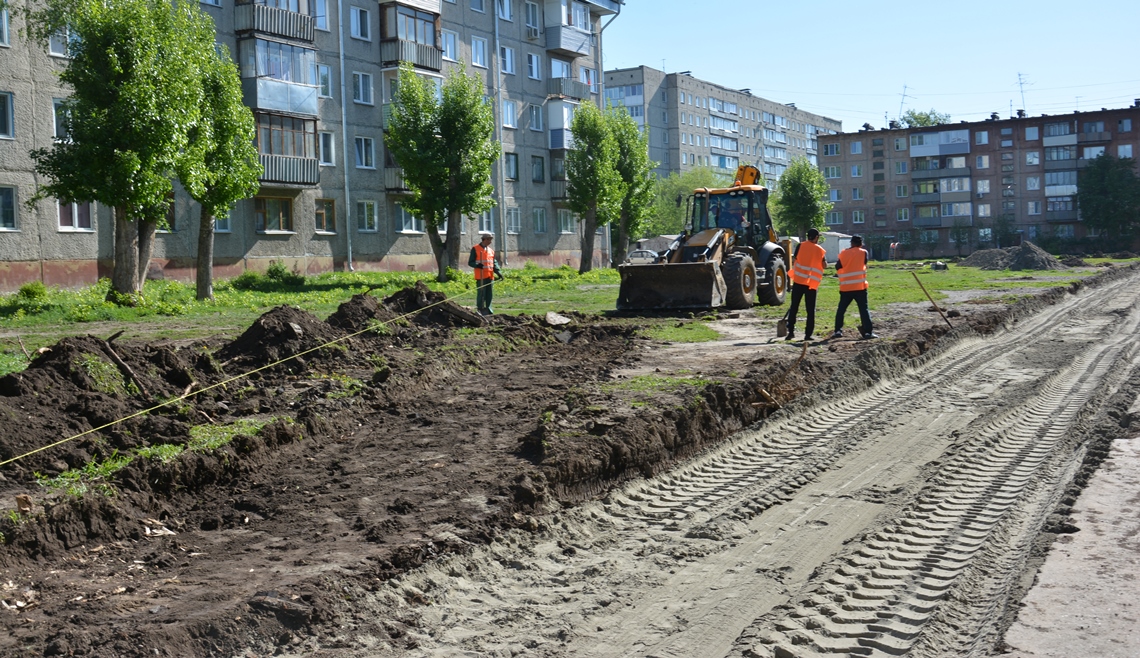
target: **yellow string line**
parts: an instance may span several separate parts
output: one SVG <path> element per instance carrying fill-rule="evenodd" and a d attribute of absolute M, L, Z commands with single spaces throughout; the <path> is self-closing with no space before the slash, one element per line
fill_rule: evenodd
<path fill-rule="evenodd" d="M 377 327 L 373 326 L 357 332 L 343 336 L 320 345 L 227 379 L 209 386 L 199 389 L 127 416 L 28 452 L 1 462 L 0 467 L 21 460 L 39 452 L 47 450 L 137 417 L 233 382 L 329 346 L 373 330 Z M 383 326 L 416 314 L 447 302 L 453 298 L 446 298 L 440 301 L 380 323 Z M 453 297 L 461 298 L 477 291 L 467 290 Z"/>

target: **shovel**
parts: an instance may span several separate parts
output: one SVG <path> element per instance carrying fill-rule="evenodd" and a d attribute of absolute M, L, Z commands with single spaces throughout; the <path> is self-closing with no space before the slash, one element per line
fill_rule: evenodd
<path fill-rule="evenodd" d="M 788 313 L 786 313 L 785 316 L 778 320 L 777 325 L 777 337 L 783 337 L 787 335 L 787 323 Z"/>

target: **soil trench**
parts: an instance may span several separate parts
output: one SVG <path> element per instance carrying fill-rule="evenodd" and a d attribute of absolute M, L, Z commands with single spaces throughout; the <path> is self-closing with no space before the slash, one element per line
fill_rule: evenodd
<path fill-rule="evenodd" d="M 879 341 L 829 340 L 805 347 L 774 340 L 774 329 L 746 312 L 713 323 L 726 338 L 713 344 L 663 346 L 640 337 L 636 321 L 570 315 L 570 325 L 551 326 L 540 317 L 494 317 L 483 327 L 426 289 L 409 289 L 383 301 L 359 295 L 326 321 L 285 306 L 266 314 L 238 340 L 184 345 L 66 339 L 19 374 L 0 379 L 0 411 L 9 422 L 0 449 L 5 460 L 87 431 L 64 445 L 27 456 L 0 470 L 0 501 L 11 508 L 0 523 L 1 654 L 81 656 L 566 656 L 986 655 L 998 645 L 1063 508 L 1129 422 L 1140 385 L 1134 336 L 1140 325 L 1134 269 L 1118 268 L 1080 285 L 1048 291 L 1013 307 L 962 302 L 953 332 L 925 308 L 877 314 Z M 417 315 L 351 337 L 344 336 L 434 304 Z M 156 410 L 151 407 L 195 389 L 203 393 Z M 93 428 L 147 409 L 152 410 L 109 428 Z M 259 367 L 253 378 L 227 381 Z"/>

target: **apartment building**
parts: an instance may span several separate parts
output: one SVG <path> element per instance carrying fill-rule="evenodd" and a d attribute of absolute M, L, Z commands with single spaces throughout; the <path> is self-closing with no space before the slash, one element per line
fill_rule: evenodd
<path fill-rule="evenodd" d="M 228 218 L 218 219 L 215 238 L 217 276 L 233 276 L 248 268 L 263 270 L 274 260 L 299 271 L 435 269 L 423 222 L 405 211 L 399 201 L 407 192 L 400 169 L 383 144 L 400 64 L 411 63 L 418 74 L 439 82 L 461 65 L 484 80 L 487 100 L 495 107 L 496 133 L 504 153 L 494 172 L 497 209 L 463 221 L 464 253 L 480 230 L 495 230 L 498 249 L 512 266 L 528 260 L 549 266 L 579 261 L 578 221 L 566 206 L 565 159 L 573 110 L 582 102 L 599 102 L 600 29 L 621 10 L 618 0 L 203 0 L 200 5 L 215 21 L 218 43 L 228 49 L 239 66 L 245 102 L 254 112 L 263 174 L 257 196 L 239 202 Z M 48 199 L 26 208 L 38 184 L 29 152 L 62 137 L 54 110 L 67 94 L 54 75 L 67 64 L 67 39 L 55 39 L 46 50 L 19 34 L 20 21 L 7 10 L 0 15 L 0 290 L 11 290 L 32 279 L 60 286 L 86 285 L 109 273 L 113 263 L 113 219 L 110 207 Z M 168 218 L 169 228 L 157 236 L 150 276 L 193 281 L 199 207 L 179 190 Z"/>
<path fill-rule="evenodd" d="M 778 180 L 793 158 L 804 157 L 816 165 L 819 135 L 840 132 L 841 122 L 796 108 L 794 104 L 782 104 L 753 95 L 748 89 L 736 90 L 695 78 L 689 72 L 665 73 L 646 66 L 633 68 L 611 70 L 605 72 L 605 101 L 611 105 L 624 107 L 639 124 L 649 130 L 650 158 L 659 164 L 655 171 L 660 177 L 705 165 L 730 174 L 742 163 L 758 165 L 770 185 Z"/>
<path fill-rule="evenodd" d="M 908 254 L 952 255 L 995 245 L 995 221 L 1012 226 L 1017 241 L 1078 240 L 1093 235 L 1082 223 L 1076 201 L 1079 171 L 1099 155 L 1135 158 L 1140 140 L 1140 100 L 1128 108 L 1031 117 L 1022 111 L 1005 120 L 994 114 L 987 120 L 902 130 L 896 126 L 876 130 L 868 126 L 856 133 L 842 133 L 821 138 L 819 166 L 830 185 L 833 208 L 826 219 L 830 230 L 862 234 L 877 258 L 887 258 L 890 243 L 910 244 Z"/>

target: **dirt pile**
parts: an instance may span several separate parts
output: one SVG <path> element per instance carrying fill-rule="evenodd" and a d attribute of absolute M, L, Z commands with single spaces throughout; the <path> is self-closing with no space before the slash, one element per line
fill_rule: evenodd
<path fill-rule="evenodd" d="M 959 264 L 963 266 L 975 267 L 985 270 L 1058 270 L 1066 267 L 1061 261 L 1031 242 L 1025 241 L 1020 246 L 1003 249 L 988 249 L 976 251 Z"/>
<path fill-rule="evenodd" d="M 267 365 L 305 352 L 309 353 L 278 366 L 293 371 L 303 371 L 306 361 L 329 356 L 329 350 L 310 351 L 346 335 L 307 312 L 294 307 L 280 306 L 261 316 L 240 337 L 217 352 L 216 357 L 225 366 L 246 370 Z"/>

